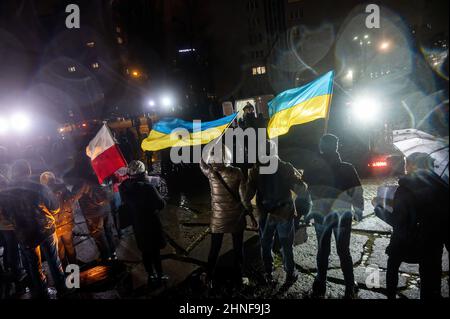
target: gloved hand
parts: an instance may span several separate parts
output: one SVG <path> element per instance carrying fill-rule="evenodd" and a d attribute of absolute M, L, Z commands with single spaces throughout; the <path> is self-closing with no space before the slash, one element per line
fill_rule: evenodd
<path fill-rule="evenodd" d="M 354 211 L 354 220 L 358 222 L 360 222 L 363 218 L 363 210 L 359 209 L 360 208 L 355 208 Z"/>

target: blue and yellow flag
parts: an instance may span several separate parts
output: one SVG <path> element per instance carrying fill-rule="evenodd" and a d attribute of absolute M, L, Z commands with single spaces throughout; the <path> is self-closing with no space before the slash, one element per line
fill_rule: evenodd
<path fill-rule="evenodd" d="M 332 95 L 334 72 L 330 71 L 317 79 L 301 87 L 288 90 L 281 93 L 268 103 L 270 119 L 267 129 L 269 138 L 273 138 L 288 133 L 290 127 L 294 125 L 302 124 L 313 121 L 317 119 L 327 117 Z"/>
<path fill-rule="evenodd" d="M 192 122 L 186 121 L 176 118 L 165 118 L 155 123 L 147 138 L 143 140 L 141 146 L 144 151 L 155 151 L 176 146 L 189 146 L 205 144 L 210 142 L 223 134 L 223 133 L 233 121 L 236 117 L 237 113 L 213 121 L 205 122 Z"/>

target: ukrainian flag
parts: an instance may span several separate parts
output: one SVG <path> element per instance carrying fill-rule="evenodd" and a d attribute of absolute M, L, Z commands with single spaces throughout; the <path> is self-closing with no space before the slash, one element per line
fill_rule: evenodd
<path fill-rule="evenodd" d="M 210 142 L 223 134 L 223 133 L 233 121 L 237 117 L 237 112 L 231 115 L 217 120 L 206 122 L 192 122 L 186 121 L 176 118 L 163 118 L 154 125 L 147 138 L 143 140 L 141 146 L 144 151 L 155 151 L 171 147 L 177 146 L 179 147 L 206 144 Z"/>
<path fill-rule="evenodd" d="M 317 79 L 301 87 L 288 90 L 281 93 L 268 103 L 270 119 L 267 129 L 269 138 L 273 138 L 288 133 L 291 126 L 310 122 L 320 118 L 327 118 L 331 101 L 333 84 L 334 72 L 330 71 Z"/>

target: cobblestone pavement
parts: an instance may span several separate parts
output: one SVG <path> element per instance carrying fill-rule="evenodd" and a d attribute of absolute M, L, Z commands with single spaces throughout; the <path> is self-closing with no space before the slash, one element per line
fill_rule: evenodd
<path fill-rule="evenodd" d="M 386 299 L 386 269 L 387 257 L 385 250 L 389 242 L 391 227 L 375 216 L 371 202 L 372 198 L 376 196 L 377 187 L 381 185 L 396 185 L 396 179 L 379 179 L 363 180 L 365 204 L 364 219 L 360 222 L 353 225 L 351 244 L 351 253 L 354 264 L 355 277 L 360 287 L 358 297 L 364 299 Z M 164 265 L 170 274 L 169 290 L 165 295 L 188 292 L 193 293 L 191 285 L 202 268 L 206 262 L 209 249 L 208 225 L 209 219 L 209 213 L 204 210 L 209 208 L 208 196 L 194 200 L 186 201 L 181 208 L 171 208 L 177 217 L 180 225 L 177 230 L 171 229 L 169 233 L 179 235 L 174 235 L 182 247 L 188 251 L 186 256 L 169 257 L 174 253 L 169 247 L 165 253 L 168 258 L 164 261 Z M 304 298 L 310 290 L 316 273 L 316 261 L 317 243 L 313 227 L 307 227 L 308 242 L 294 248 L 294 256 L 299 275 L 298 281 L 288 289 L 280 285 L 285 281 L 280 260 L 276 258 L 276 265 L 275 278 L 280 284 L 274 289 L 260 289 L 259 278 L 261 271 L 261 265 L 257 263 L 250 263 L 246 268 L 247 277 L 245 289 L 239 293 L 239 297 Z M 404 263 L 401 267 L 398 294 L 398 298 L 419 298 L 419 286 L 418 265 Z M 333 240 L 328 278 L 327 298 L 342 298 L 344 291 L 343 278 Z M 258 260 L 259 250 L 257 236 L 255 232 L 246 231 L 245 238 L 247 242 L 246 251 L 247 260 Z M 448 298 L 448 252 L 445 251 L 443 258 L 443 270 L 442 295 Z M 221 259 L 218 264 L 227 264 L 227 259 L 232 259 L 229 252 L 232 246 L 231 239 L 225 236 Z M 176 225 L 172 219 L 169 225 Z M 176 291 L 170 287 L 176 287 Z"/>
<path fill-rule="evenodd" d="M 150 298 L 158 295 L 170 298 L 185 295 L 214 298 L 214 295 L 206 295 L 199 283 L 199 275 L 203 270 L 206 263 L 209 250 L 209 197 L 206 191 L 204 195 L 182 200 L 181 207 L 169 206 L 163 213 L 163 223 L 172 243 L 163 250 L 163 267 L 171 278 L 164 287 L 154 290 L 145 289 L 147 278 L 131 229 L 126 229 L 123 237 L 117 244 L 117 253 L 119 260 L 125 264 L 128 277 L 125 288 L 117 284 L 83 295 L 86 298 L 102 299 L 107 298 Z M 374 216 L 371 200 L 376 194 L 378 185 L 394 185 L 396 180 L 382 179 L 363 180 L 365 203 L 364 220 L 353 224 L 351 243 L 351 254 L 353 259 L 355 276 L 360 288 L 358 297 L 362 299 L 386 299 L 386 268 L 387 258 L 385 251 L 388 244 L 391 230 L 390 226 Z M 246 264 L 244 288 L 239 291 L 231 291 L 232 295 L 244 298 L 307 298 L 316 274 L 316 261 L 317 244 L 313 226 L 307 228 L 308 242 L 294 247 L 294 256 L 299 278 L 296 283 L 289 287 L 282 286 L 284 275 L 279 257 L 275 258 L 275 279 L 280 284 L 269 289 L 261 286 L 262 267 L 259 256 L 259 244 L 257 233 L 253 231 L 245 231 L 246 248 L 245 246 Z M 418 265 L 405 263 L 401 265 L 398 298 L 419 298 L 419 286 Z M 344 295 L 343 275 L 339 267 L 339 262 L 333 239 L 330 259 L 326 298 L 340 298 Z M 98 254 L 92 239 L 82 234 L 88 234 L 82 216 L 76 215 L 77 250 L 79 259 L 87 264 L 96 259 Z M 232 245 L 230 235 L 225 237 L 218 265 L 226 266 L 232 263 L 231 249 Z M 448 252 L 444 251 L 443 262 L 442 295 L 448 298 L 448 267 Z M 228 276 L 227 268 L 219 267 L 218 272 Z"/>

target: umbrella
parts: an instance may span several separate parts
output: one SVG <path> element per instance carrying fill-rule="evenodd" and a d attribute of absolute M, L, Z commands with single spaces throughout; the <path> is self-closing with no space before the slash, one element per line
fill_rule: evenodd
<path fill-rule="evenodd" d="M 401 130 L 395 130 L 393 133 L 393 141 L 395 146 L 406 156 L 416 152 L 428 153 L 435 161 L 434 171 L 448 183 L 449 173 L 448 169 L 449 153 L 448 137 L 444 138 L 439 138 L 425 132 L 415 129 L 405 129 Z"/>

